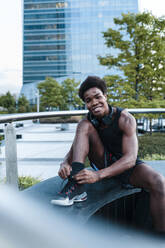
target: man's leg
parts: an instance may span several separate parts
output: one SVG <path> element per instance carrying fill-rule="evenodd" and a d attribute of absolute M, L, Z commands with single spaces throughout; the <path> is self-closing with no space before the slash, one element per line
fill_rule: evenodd
<path fill-rule="evenodd" d="M 149 190 L 150 194 L 150 208 L 153 221 L 154 229 L 161 232 L 165 232 L 165 178 L 160 174 L 155 171 L 149 166 L 145 164 L 139 164 L 134 170 L 130 178 L 130 180 L 131 184 L 137 187 L 140 187 Z"/>
<path fill-rule="evenodd" d="M 52 204 L 64 206 L 69 206 L 73 204 L 74 202 L 78 202 L 83 201 L 87 199 L 87 195 L 84 188 L 83 184 L 79 184 L 79 186 L 73 177 L 75 175 L 84 168 L 84 163 L 87 156 L 89 157 L 90 161 L 91 161 L 100 169 L 104 167 L 104 148 L 96 130 L 91 123 L 87 120 L 84 120 L 79 123 L 77 128 L 75 137 L 72 148 L 72 165 L 71 163 L 72 169 L 71 174 L 66 185 L 64 187 L 59 193 L 58 197 L 52 200 L 51 201 Z"/>
<path fill-rule="evenodd" d="M 99 169 L 104 168 L 104 148 L 101 141 L 99 136 L 96 130 L 91 123 L 87 120 L 83 120 L 83 121 L 79 123 L 77 129 L 75 137 L 73 144 L 73 154 L 72 161 L 75 162 L 79 162 L 84 163 L 87 156 L 88 156 L 89 160 L 95 164 L 98 168 Z"/>

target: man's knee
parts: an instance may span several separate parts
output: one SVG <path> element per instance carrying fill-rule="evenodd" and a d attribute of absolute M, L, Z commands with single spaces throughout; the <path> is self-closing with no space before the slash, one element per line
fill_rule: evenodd
<path fill-rule="evenodd" d="M 96 130 L 91 123 L 91 122 L 86 119 L 83 119 L 83 120 L 79 122 L 77 128 L 77 132 L 83 132 L 84 134 L 88 134 L 88 135 L 92 132 L 96 132 Z"/>

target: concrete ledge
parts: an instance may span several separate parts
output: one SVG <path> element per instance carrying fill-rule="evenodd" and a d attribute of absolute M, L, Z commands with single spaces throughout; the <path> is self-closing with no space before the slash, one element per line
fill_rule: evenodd
<path fill-rule="evenodd" d="M 140 225 L 143 227 L 144 226 L 151 228 L 152 224 L 150 221 L 149 204 L 149 194 L 145 192 L 140 193 L 142 190 L 138 188 L 128 189 L 123 188 L 121 184 L 118 180 L 114 179 L 106 179 L 101 181 L 94 184 L 86 184 L 86 191 L 88 195 L 88 199 L 84 202 L 78 203 L 68 207 L 55 206 L 50 203 L 51 200 L 56 197 L 57 194 L 61 189 L 64 186 L 63 181 L 59 176 L 45 180 L 23 191 L 22 193 L 30 196 L 41 202 L 50 206 L 55 210 L 61 211 L 63 215 L 69 216 L 73 215 L 75 220 L 79 221 L 80 224 L 84 224 L 88 222 L 90 218 L 96 215 L 101 211 L 104 212 L 106 205 L 111 211 L 118 212 L 117 208 L 121 208 L 122 204 L 128 207 L 129 211 L 132 211 L 133 220 L 138 223 L 140 219 Z M 164 161 L 155 163 L 151 161 L 150 165 L 159 172 L 165 175 L 165 170 Z M 129 199 L 131 198 L 133 199 L 133 205 Z M 124 203 L 129 201 L 129 206 Z M 123 210 L 119 209 L 120 215 Z M 116 201 L 118 205 L 113 205 Z M 132 209 L 134 207 L 137 209 Z M 123 211 L 127 212 L 125 209 Z M 123 204 L 122 201 L 125 201 Z M 111 206 L 114 206 L 110 209 Z"/>
<path fill-rule="evenodd" d="M 37 200 L 44 202 L 44 203 L 52 206 L 52 208 L 57 209 L 66 215 L 74 215 L 75 218 L 83 224 L 87 222 L 89 218 L 93 215 L 100 209 L 106 205 L 120 198 L 130 195 L 134 194 L 141 191 L 141 189 L 124 189 L 121 185 L 117 180 L 113 179 L 108 179 L 98 182 L 94 184 L 86 185 L 86 191 L 88 195 L 88 199 L 86 201 L 79 203 L 75 203 L 74 205 L 67 207 L 55 206 L 50 203 L 51 199 L 55 198 L 58 193 L 62 187 L 63 182 L 59 176 L 52 178 L 46 180 L 31 187 L 27 189 L 22 192 L 23 194 L 27 194 L 33 197 Z"/>

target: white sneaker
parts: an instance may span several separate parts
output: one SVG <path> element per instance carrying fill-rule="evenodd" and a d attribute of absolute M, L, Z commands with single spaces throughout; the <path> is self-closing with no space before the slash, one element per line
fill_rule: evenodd
<path fill-rule="evenodd" d="M 81 202 L 86 200 L 87 198 L 87 194 L 88 193 L 84 192 L 82 194 L 74 196 L 72 199 L 72 197 L 70 198 L 67 194 L 65 197 L 61 197 L 63 196 L 56 198 L 58 199 L 52 199 L 51 202 L 52 204 L 62 206 L 69 206 L 73 205 L 74 202 Z"/>
<path fill-rule="evenodd" d="M 62 206 L 70 206 L 75 202 L 81 202 L 86 200 L 87 198 L 87 194 L 84 190 L 84 185 L 80 185 L 75 182 L 75 180 L 71 179 L 69 179 L 67 183 L 64 187 L 58 194 L 56 198 L 57 199 L 52 199 L 51 202 L 52 204 Z"/>

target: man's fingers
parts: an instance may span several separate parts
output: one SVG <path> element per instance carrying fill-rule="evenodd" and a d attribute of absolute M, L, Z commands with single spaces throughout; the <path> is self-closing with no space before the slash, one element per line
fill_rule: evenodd
<path fill-rule="evenodd" d="M 78 174 L 72 177 L 77 181 L 84 179 L 84 175 L 78 175 Z"/>
<path fill-rule="evenodd" d="M 88 183 L 84 180 L 80 180 L 76 182 L 79 184 L 83 184 Z"/>
<path fill-rule="evenodd" d="M 90 171 L 85 169 L 79 172 L 79 173 L 74 176 L 74 178 L 77 182 L 77 183 L 81 184 L 90 183 L 96 183 L 94 182 L 98 181 L 98 174 L 97 176 L 96 172 Z"/>
<path fill-rule="evenodd" d="M 74 178 L 77 182 L 79 184 L 88 183 L 89 178 L 87 176 L 83 175 L 77 175 L 75 176 L 74 177 Z"/>
<path fill-rule="evenodd" d="M 66 179 L 70 174 L 71 168 L 67 167 L 68 168 L 65 167 L 61 169 L 58 174 L 59 174 L 59 175 L 62 179 Z"/>
<path fill-rule="evenodd" d="M 65 174 L 61 171 L 58 173 L 61 178 L 64 179 L 65 179 Z"/>
<path fill-rule="evenodd" d="M 71 167 L 67 168 L 65 168 L 66 170 L 65 171 L 65 175 L 68 177 L 69 176 L 71 171 Z"/>
<path fill-rule="evenodd" d="M 82 170 L 75 175 L 74 177 L 76 180 L 83 179 L 83 178 L 88 176 L 88 172 L 84 169 L 85 170 Z"/>

